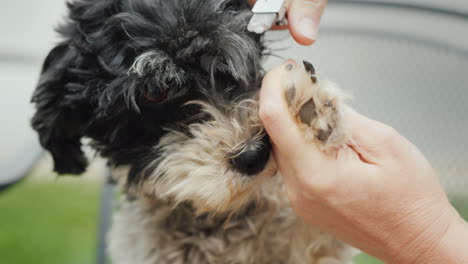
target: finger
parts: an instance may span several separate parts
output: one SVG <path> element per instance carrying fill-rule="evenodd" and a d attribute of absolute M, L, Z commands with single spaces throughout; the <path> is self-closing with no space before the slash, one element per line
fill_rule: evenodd
<path fill-rule="evenodd" d="M 310 45 L 314 43 L 317 37 L 319 29 L 320 22 L 327 0 L 291 0 L 288 9 L 288 20 L 290 31 L 293 37 L 299 44 L 306 45 Z"/>
<path fill-rule="evenodd" d="M 351 141 L 351 146 L 359 155 L 362 160 L 368 163 L 379 164 L 382 159 L 395 156 L 401 152 L 403 144 L 405 140 L 394 128 L 382 123 L 368 118 L 352 110 L 347 110 L 343 118 L 348 125 Z"/>
<path fill-rule="evenodd" d="M 290 148 L 290 139 L 300 139 L 301 136 L 288 110 L 284 95 L 286 88 L 282 86 L 285 78 L 288 78 L 286 70 L 286 66 L 290 64 L 295 64 L 294 60 L 288 60 L 281 65 L 274 68 L 266 74 L 263 80 L 260 93 L 259 106 L 259 115 L 266 130 L 273 142 L 278 146 L 282 148 Z"/>

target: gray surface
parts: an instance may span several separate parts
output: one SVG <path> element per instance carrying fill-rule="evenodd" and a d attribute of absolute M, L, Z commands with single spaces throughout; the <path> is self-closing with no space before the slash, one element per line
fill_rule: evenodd
<path fill-rule="evenodd" d="M 468 5 L 466 0 L 442 0 L 444 1 L 438 0 L 363 0 L 361 1 L 368 2 L 373 2 L 390 3 L 394 4 L 395 3 L 412 4 L 417 5 L 426 6 L 443 9 L 454 10 L 466 12 L 468 12 Z M 335 0 L 330 0 L 330 2 L 334 1 Z"/>
<path fill-rule="evenodd" d="M 306 59 L 312 62 L 318 71 L 318 76 L 336 81 L 343 89 L 351 92 L 355 98 L 350 102 L 357 110 L 375 119 L 380 120 L 393 126 L 418 146 L 438 171 L 447 189 L 452 196 L 466 195 L 468 186 L 468 102 L 468 87 L 466 79 L 468 75 L 468 20 L 454 19 L 447 16 L 424 12 L 405 12 L 400 9 L 363 7 L 355 8 L 349 5 L 330 6 L 324 18 L 319 41 L 311 47 L 302 47 L 287 39 L 272 46 L 276 48 L 281 47 L 287 50 L 275 52 L 285 58 Z M 283 38 L 284 33 L 270 33 L 269 39 Z M 280 62 L 280 59 L 271 59 L 266 62 L 267 68 Z"/>
<path fill-rule="evenodd" d="M 0 17 L 0 32 L 2 37 L 0 37 L 0 60 L 11 60 L 27 62 L 37 65 L 38 62 L 42 60 L 52 46 L 58 39 L 54 33 L 53 28 L 64 15 L 65 5 L 65 0 L 42 0 L 38 1 L 30 0 L 15 0 L 13 1 L 1 0 Z"/>
<path fill-rule="evenodd" d="M 29 127 L 29 118 L 32 113 L 32 108 L 29 102 L 32 89 L 37 81 L 38 71 L 38 67 L 17 63 L 9 62 L 7 63 L 0 61 L 0 82 L 1 88 L 0 105 L 1 109 L 0 116 L 0 124 L 2 124 L 0 142 L 1 149 L 0 154 L 0 186 L 6 184 L 13 182 L 27 172 L 40 155 L 41 151 L 37 141 L 37 136 Z"/>
<path fill-rule="evenodd" d="M 0 185 L 8 183 L 25 174 L 41 153 L 36 134 L 30 129 L 29 120 L 33 112 L 32 106 L 29 102 L 34 88 L 37 82 L 42 61 L 57 38 L 54 38 L 53 27 L 63 14 L 64 0 L 51 0 L 35 1 L 19 0 L 17 1 L 2 1 L 2 8 L 0 8 L 0 61 L 0 120 L 1 127 L 0 131 Z"/>

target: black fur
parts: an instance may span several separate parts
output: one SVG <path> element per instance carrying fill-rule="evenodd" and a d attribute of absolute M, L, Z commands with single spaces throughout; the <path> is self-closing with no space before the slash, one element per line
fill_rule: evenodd
<path fill-rule="evenodd" d="M 93 146 L 114 165 L 131 164 L 136 172 L 145 164 L 145 158 L 165 132 L 164 127 L 187 122 L 197 122 L 195 115 L 199 109 L 183 106 L 187 101 L 198 99 L 216 103 L 220 108 L 242 95 L 259 89 L 261 74 L 260 60 L 263 49 L 260 37 L 246 31 L 246 25 L 250 17 L 247 4 L 240 0 L 75 0 L 68 3 L 69 15 L 67 22 L 60 26 L 58 31 L 64 39 L 50 53 L 45 62 L 40 80 L 32 99 L 38 109 L 32 120 L 32 126 L 39 134 L 41 144 L 52 153 L 55 163 L 55 171 L 61 174 L 78 174 L 86 170 L 87 162 L 81 149 L 81 138 L 90 138 Z M 139 72 L 133 67 L 139 55 L 141 68 Z"/>

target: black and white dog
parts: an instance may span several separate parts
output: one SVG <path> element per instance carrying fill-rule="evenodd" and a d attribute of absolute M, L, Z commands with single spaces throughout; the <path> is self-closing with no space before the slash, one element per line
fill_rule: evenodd
<path fill-rule="evenodd" d="M 292 212 L 272 157 L 269 140 L 258 117 L 257 96 L 262 79 L 261 60 L 265 50 L 261 37 L 245 30 L 252 13 L 244 0 L 73 0 L 68 3 L 70 17 L 58 29 L 63 39 L 50 53 L 44 64 L 41 78 L 32 100 L 38 109 L 31 123 L 39 135 L 41 144 L 52 154 L 58 174 L 80 174 L 86 169 L 87 161 L 81 148 L 81 138 L 90 138 L 91 146 L 107 159 L 125 193 L 110 236 L 110 250 L 114 263 L 158 264 L 169 263 L 313 263 L 325 264 L 346 263 L 351 259 L 352 249 L 330 236 L 303 224 Z M 291 83 L 286 84 L 285 97 L 298 121 L 306 130 L 306 136 L 329 149 L 344 141 L 339 123 L 342 94 L 328 82 L 317 80 L 312 65 L 304 62 L 304 66 L 293 64 L 286 66 L 291 73 Z"/>

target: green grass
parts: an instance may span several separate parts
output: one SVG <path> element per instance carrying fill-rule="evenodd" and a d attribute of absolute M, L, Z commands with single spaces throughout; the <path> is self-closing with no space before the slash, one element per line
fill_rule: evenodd
<path fill-rule="evenodd" d="M 458 198 L 453 200 L 452 203 L 454 206 L 458 211 L 463 218 L 467 221 L 468 221 L 468 202 L 466 197 L 464 198 Z"/>
<path fill-rule="evenodd" d="M 372 257 L 367 255 L 368 254 L 361 253 L 363 254 L 360 254 L 354 258 L 356 264 L 382 264 L 385 263 L 381 261 Z"/>
<path fill-rule="evenodd" d="M 93 263 L 95 257 L 99 188 L 98 184 L 77 179 L 73 183 L 58 180 L 52 182 L 28 180 L 0 194 L 0 263 L 10 264 L 84 264 Z"/>
<path fill-rule="evenodd" d="M 97 229 L 99 198 L 99 186 L 97 182 L 92 182 L 79 179 L 59 179 L 55 181 L 47 181 L 29 180 L 15 186 L 7 191 L 0 194 L 0 264 L 85 264 L 94 263 L 96 248 Z M 453 202 L 463 217 L 468 220 L 468 203 L 460 199 Z M 379 264 L 384 263 L 361 253 L 356 259 L 356 264 Z"/>

